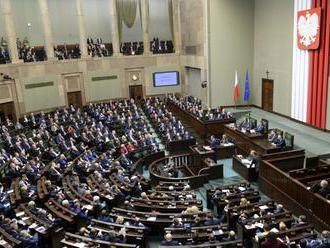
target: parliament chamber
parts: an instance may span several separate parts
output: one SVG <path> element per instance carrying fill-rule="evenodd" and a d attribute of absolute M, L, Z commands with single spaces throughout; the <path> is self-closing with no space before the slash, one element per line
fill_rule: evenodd
<path fill-rule="evenodd" d="M 330 46 L 330 5 L 326 0 L 0 0 L 0 248 L 100 248 L 107 247 L 164 248 L 168 247 L 199 248 L 330 248 L 330 101 L 329 64 Z"/>

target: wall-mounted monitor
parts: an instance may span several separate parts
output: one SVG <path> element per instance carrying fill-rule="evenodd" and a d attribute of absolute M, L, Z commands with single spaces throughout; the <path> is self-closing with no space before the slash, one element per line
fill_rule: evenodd
<path fill-rule="evenodd" d="M 169 71 L 165 72 L 157 72 L 153 73 L 153 81 L 154 87 L 161 87 L 172 86 L 176 86 L 180 84 L 180 80 L 179 73 L 178 71 Z"/>

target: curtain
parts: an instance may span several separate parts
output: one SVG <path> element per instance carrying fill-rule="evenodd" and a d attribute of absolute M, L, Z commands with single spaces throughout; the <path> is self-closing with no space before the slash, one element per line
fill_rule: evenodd
<path fill-rule="evenodd" d="M 312 0 L 312 8 L 318 7 L 322 8 L 321 21 L 320 46 L 318 50 L 311 50 L 309 53 L 310 57 L 309 70 L 309 77 L 307 122 L 309 124 L 322 129 L 326 128 L 327 107 L 328 95 L 328 87 L 329 65 L 330 41 L 330 3 L 326 0 Z"/>
<path fill-rule="evenodd" d="M 137 6 L 138 4 L 137 0 L 119 0 L 119 8 L 120 10 L 119 15 L 121 19 L 121 22 L 124 22 L 127 27 L 130 28 L 134 25 L 136 17 L 137 10 Z"/>
<path fill-rule="evenodd" d="M 119 41 L 121 42 L 122 34 L 122 19 L 121 15 L 122 17 L 121 11 L 122 13 L 122 0 L 116 0 L 117 16 L 118 32 L 119 37 Z"/>
<path fill-rule="evenodd" d="M 174 40 L 174 29 L 173 14 L 173 0 L 168 0 L 168 5 L 169 19 L 170 29 L 172 37 L 172 40 Z"/>

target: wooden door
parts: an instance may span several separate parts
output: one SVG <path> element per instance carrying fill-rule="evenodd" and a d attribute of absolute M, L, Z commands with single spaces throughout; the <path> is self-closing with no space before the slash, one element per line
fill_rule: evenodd
<path fill-rule="evenodd" d="M 9 103 L 4 103 L 0 104 L 0 117 L 1 121 L 4 121 L 6 117 L 10 117 L 8 118 L 14 121 L 16 121 L 15 107 L 14 102 L 7 102 Z"/>
<path fill-rule="evenodd" d="M 68 92 L 67 95 L 68 106 L 73 105 L 75 107 L 81 108 L 82 106 L 82 98 L 81 91 L 76 91 L 78 92 Z"/>
<path fill-rule="evenodd" d="M 142 85 L 131 85 L 133 86 L 129 86 L 129 94 L 130 98 L 132 98 L 136 100 L 141 100 L 143 97 L 143 90 Z"/>
<path fill-rule="evenodd" d="M 274 85 L 274 81 L 270 79 L 264 79 L 263 77 L 262 82 L 262 109 L 266 111 L 273 111 L 273 95 Z"/>

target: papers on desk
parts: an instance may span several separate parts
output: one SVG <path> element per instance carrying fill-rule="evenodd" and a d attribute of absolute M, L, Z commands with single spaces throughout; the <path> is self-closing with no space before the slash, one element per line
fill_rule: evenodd
<path fill-rule="evenodd" d="M 33 229 L 39 226 L 35 223 L 32 224 L 29 226 L 29 229 Z"/>
<path fill-rule="evenodd" d="M 246 166 L 250 166 L 252 161 L 247 159 L 241 159 L 241 162 L 246 165 Z M 249 168 L 250 167 L 248 167 L 248 168 Z"/>
<path fill-rule="evenodd" d="M 259 207 L 261 210 L 265 210 L 269 208 L 267 205 L 261 205 L 263 206 L 259 206 Z"/>
<path fill-rule="evenodd" d="M 204 149 L 208 151 L 212 151 L 212 148 L 209 146 L 203 146 Z"/>
<path fill-rule="evenodd" d="M 22 217 L 22 220 L 25 221 L 31 218 L 29 217 Z"/>
<path fill-rule="evenodd" d="M 1 239 L 0 241 L 0 245 L 3 245 L 4 246 L 8 244 L 5 240 Z"/>
<path fill-rule="evenodd" d="M 234 144 L 232 143 L 226 143 L 222 145 L 225 147 L 234 146 Z"/>
<path fill-rule="evenodd" d="M 223 194 L 224 193 L 227 193 L 231 191 L 227 189 L 222 189 Z"/>
<path fill-rule="evenodd" d="M 90 211 L 93 210 L 93 206 L 91 205 L 85 205 L 81 208 L 86 209 Z"/>
<path fill-rule="evenodd" d="M 24 215 L 25 214 L 23 210 L 22 212 L 20 212 L 16 213 L 16 217 L 20 217 Z"/>
<path fill-rule="evenodd" d="M 157 218 L 153 216 L 154 217 L 148 217 L 147 220 L 150 221 L 156 221 Z"/>
<path fill-rule="evenodd" d="M 40 233 L 45 233 L 46 231 L 45 227 L 41 226 L 37 228 L 36 231 Z"/>
<path fill-rule="evenodd" d="M 223 234 L 223 231 L 221 230 L 213 230 L 212 232 L 214 236 L 218 236 Z"/>
<path fill-rule="evenodd" d="M 247 230 L 256 228 L 255 224 L 248 224 L 250 225 L 245 225 L 245 227 Z"/>
<path fill-rule="evenodd" d="M 241 191 L 245 191 L 247 189 L 244 187 L 239 186 L 238 189 Z"/>
<path fill-rule="evenodd" d="M 255 226 L 261 228 L 262 230 L 264 225 L 261 223 L 255 223 Z"/>
<path fill-rule="evenodd" d="M 271 232 L 278 233 L 280 231 L 278 230 L 279 229 L 273 228 L 269 231 Z"/>
<path fill-rule="evenodd" d="M 251 134 L 255 134 L 257 132 L 253 129 L 251 129 L 250 132 Z"/>

